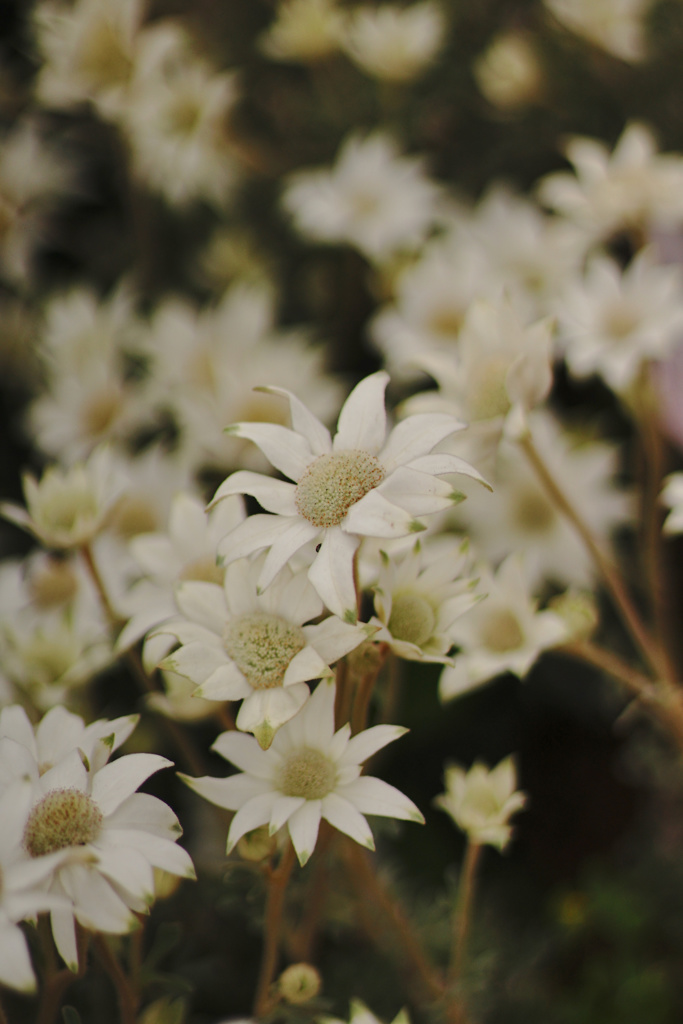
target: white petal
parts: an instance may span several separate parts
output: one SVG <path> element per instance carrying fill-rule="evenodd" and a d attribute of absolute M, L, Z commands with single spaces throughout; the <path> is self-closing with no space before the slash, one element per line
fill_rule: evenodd
<path fill-rule="evenodd" d="M 374 843 L 371 831 L 364 817 L 355 806 L 342 796 L 335 793 L 331 793 L 323 799 L 322 815 L 332 826 L 348 835 L 357 842 L 370 850 L 374 850 Z"/>
<path fill-rule="evenodd" d="M 387 443 L 379 454 L 379 460 L 389 474 L 394 469 L 430 452 L 441 441 L 456 431 L 463 429 L 464 424 L 448 414 L 436 413 L 413 414 L 394 427 L 387 439 Z"/>
<path fill-rule="evenodd" d="M 105 816 L 113 811 L 145 781 L 149 776 L 163 768 L 173 766 L 173 762 L 159 755 L 143 753 L 136 753 L 123 756 L 105 766 L 93 777 L 91 796 Z"/>
<path fill-rule="evenodd" d="M 338 790 L 340 795 L 352 802 L 361 813 L 415 821 L 424 824 L 424 819 L 420 811 L 412 801 L 397 789 L 380 779 L 368 776 L 362 776 Z"/>
<path fill-rule="evenodd" d="M 36 981 L 31 962 L 25 937 L 19 927 L 7 921 L 0 926 L 0 983 L 16 990 L 28 993 L 35 991 Z"/>
<path fill-rule="evenodd" d="M 51 924 L 53 936 L 57 950 L 69 969 L 75 973 L 78 969 L 78 950 L 77 946 L 74 916 L 72 910 L 53 910 L 51 914 Z"/>
<path fill-rule="evenodd" d="M 269 386 L 256 389 L 269 393 L 280 395 L 287 398 L 289 402 L 292 428 L 306 439 L 312 452 L 316 455 L 329 453 L 332 448 L 330 433 L 317 417 L 291 392 L 278 387 Z"/>
<path fill-rule="evenodd" d="M 322 601 L 308 579 L 307 572 L 296 572 L 282 589 L 276 614 L 280 614 L 289 621 L 298 625 L 318 617 L 323 611 Z"/>
<path fill-rule="evenodd" d="M 404 537 L 414 532 L 419 532 L 425 529 L 424 525 L 416 521 L 413 515 L 388 500 L 380 493 L 379 488 L 374 488 L 350 508 L 342 523 L 342 529 L 347 533 L 373 537 L 388 538 Z"/>
<path fill-rule="evenodd" d="M 110 881 L 149 906 L 153 902 L 154 894 L 154 879 L 152 867 L 149 861 L 134 849 L 127 848 L 117 844 L 110 849 L 100 848 L 95 844 L 98 854 L 98 870 Z"/>
<path fill-rule="evenodd" d="M 250 471 L 239 471 L 230 475 L 218 489 L 209 508 L 228 495 L 239 494 L 248 494 L 255 498 L 264 510 L 269 512 L 289 516 L 297 515 L 298 511 L 294 502 L 295 486 L 290 483 Z"/>
<path fill-rule="evenodd" d="M 437 477 L 406 467 L 398 467 L 377 489 L 387 500 L 408 512 L 413 516 L 424 516 L 447 510 L 462 500 L 462 493 L 454 490 L 451 484 Z"/>
<path fill-rule="evenodd" d="M 320 550 L 308 572 L 308 577 L 329 610 L 346 621 L 355 623 L 357 618 L 356 603 L 356 593 L 353 572 L 353 558 L 359 543 L 358 538 L 335 527 L 326 530 Z"/>
<path fill-rule="evenodd" d="M 61 872 L 60 877 L 65 889 L 74 901 L 76 917 L 84 925 L 95 930 L 122 934 L 130 931 L 136 922 L 134 915 L 110 885 L 94 866 L 77 865 Z"/>
<path fill-rule="evenodd" d="M 171 838 L 179 836 L 182 831 L 175 813 L 165 802 L 149 794 L 136 792 L 132 794 L 113 812 L 107 818 L 107 829 L 121 828 L 125 829 L 144 828 L 147 832 L 151 831 L 163 838 Z"/>
<path fill-rule="evenodd" d="M 283 530 L 278 537 L 272 544 L 264 563 L 258 582 L 259 589 L 265 589 L 273 580 L 277 574 L 297 551 L 319 534 L 319 529 L 301 517 L 284 520 L 288 525 L 287 531 Z"/>
<path fill-rule="evenodd" d="M 224 537 L 218 546 L 219 564 L 226 564 L 268 547 L 289 531 L 292 525 L 298 523 L 301 519 L 290 517 L 281 517 L 266 513 L 259 513 L 250 516 Z"/>
<path fill-rule="evenodd" d="M 364 378 L 352 391 L 344 404 L 339 417 L 337 431 L 333 444 L 334 451 L 358 449 L 377 455 L 384 443 L 386 432 L 386 416 L 384 395 L 390 376 L 383 370 Z"/>
<path fill-rule="evenodd" d="M 190 580 L 182 583 L 175 588 L 175 598 L 182 615 L 216 634 L 221 635 L 227 616 L 227 608 L 222 586 L 218 584 L 204 581 Z"/>
<path fill-rule="evenodd" d="M 202 797 L 212 803 L 228 810 L 237 810 L 253 798 L 272 792 L 270 784 L 264 781 L 245 774 L 238 774 L 225 778 L 217 778 L 209 776 L 194 778 L 178 772 L 178 777 Z"/>
<path fill-rule="evenodd" d="M 105 834 L 107 842 L 117 854 L 123 854 L 127 851 L 134 851 L 151 865 L 180 876 L 194 878 L 194 869 L 189 854 L 173 840 L 156 835 L 143 829 L 107 829 Z M 130 887 L 123 877 L 121 884 Z"/>
<path fill-rule="evenodd" d="M 268 747 L 276 730 L 295 715 L 310 696 L 310 692 L 305 683 L 301 682 L 286 687 L 263 691 L 254 692 L 242 705 L 236 720 L 237 729 L 255 734 L 260 746 L 264 749 Z M 259 725 L 261 729 L 257 732 Z"/>
<path fill-rule="evenodd" d="M 47 771 L 40 777 L 39 785 L 42 792 L 46 793 L 54 789 L 63 789 L 74 788 L 83 792 L 87 791 L 87 772 L 82 760 L 80 751 L 74 750 L 56 765 Z"/>
<path fill-rule="evenodd" d="M 212 745 L 213 750 L 240 769 L 260 778 L 271 779 L 274 765 L 272 756 L 264 753 L 253 738 L 234 731 L 228 731 L 219 735 Z"/>
<path fill-rule="evenodd" d="M 380 749 L 404 735 L 408 731 L 405 727 L 390 725 L 377 725 L 363 731 L 350 738 L 345 752 L 340 760 L 340 764 L 361 764 Z"/>
<path fill-rule="evenodd" d="M 277 796 L 271 791 L 253 798 L 237 811 L 230 826 L 227 842 L 227 853 L 231 851 L 240 838 L 247 833 L 267 823 L 270 819 L 274 802 Z"/>
<path fill-rule="evenodd" d="M 304 627 L 304 633 L 309 644 L 315 648 L 327 665 L 332 665 L 340 658 L 347 654 L 373 635 L 373 631 L 368 629 L 366 624 L 351 625 L 333 614 L 320 623 Z"/>
<path fill-rule="evenodd" d="M 274 467 L 295 482 L 299 480 L 301 476 L 315 456 L 305 438 L 294 431 L 276 424 L 243 422 L 229 426 L 226 430 L 229 435 L 250 440 L 257 444 Z"/>
<path fill-rule="evenodd" d="M 198 689 L 194 691 L 193 696 L 209 700 L 224 701 L 228 700 L 232 701 L 247 698 L 253 691 L 241 672 L 233 662 L 228 662 L 212 673 Z"/>
<path fill-rule="evenodd" d="M 314 849 L 317 839 L 321 817 L 321 800 L 309 800 L 289 818 L 288 825 L 289 833 L 300 864 L 304 866 Z"/>
<path fill-rule="evenodd" d="M 441 475 L 455 473 L 462 474 L 477 480 L 490 490 L 490 486 L 477 470 L 466 461 L 458 456 L 447 453 L 432 453 L 412 460 L 407 464 L 408 468 L 434 475 Z"/>
<path fill-rule="evenodd" d="M 307 645 L 293 657 L 288 666 L 283 679 L 283 686 L 288 687 L 293 684 L 321 678 L 322 676 L 331 674 L 328 665 L 313 647 Z"/>
<path fill-rule="evenodd" d="M 288 821 L 292 814 L 299 810 L 307 801 L 302 797 L 294 797 L 278 794 L 273 807 L 269 823 L 269 833 L 273 835 Z"/>
<path fill-rule="evenodd" d="M 210 646 L 201 642 L 196 642 L 185 645 L 176 650 L 164 660 L 163 667 L 170 669 L 188 678 L 198 685 L 206 682 L 215 672 L 227 666 L 229 661 L 216 636 L 216 644 Z"/>

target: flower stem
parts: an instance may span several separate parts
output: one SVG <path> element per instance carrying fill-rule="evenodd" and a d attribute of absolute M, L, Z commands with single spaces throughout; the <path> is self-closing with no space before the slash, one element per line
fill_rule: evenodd
<path fill-rule="evenodd" d="M 536 447 L 530 433 L 526 433 L 518 442 L 543 485 L 557 507 L 571 523 L 582 539 L 600 571 L 606 586 L 616 607 L 635 642 L 657 675 L 664 678 L 668 678 L 668 665 L 659 647 L 653 640 L 643 623 L 629 596 L 622 578 L 618 571 L 602 551 L 592 532 L 559 486 Z"/>
<path fill-rule="evenodd" d="M 98 933 L 93 936 L 93 945 L 98 958 L 102 966 L 110 978 L 116 990 L 120 1013 L 121 1024 L 135 1024 L 139 1002 L 139 995 L 134 989 L 131 982 L 114 955 L 107 941 L 103 935 Z"/>
<path fill-rule="evenodd" d="M 262 957 L 254 1001 L 253 1016 L 257 1018 L 263 1018 L 271 1007 L 271 988 L 277 967 L 280 938 L 282 930 L 284 904 L 287 885 L 294 867 L 296 857 L 292 843 L 289 840 L 277 868 L 270 869 L 264 928 L 264 940 Z"/>
<path fill-rule="evenodd" d="M 451 985 L 460 979 L 464 963 L 473 905 L 477 869 L 483 845 L 468 840 L 467 848 L 459 882 L 457 899 L 453 922 L 453 935 L 451 951 L 451 958 L 448 971 L 448 980 Z"/>
<path fill-rule="evenodd" d="M 54 1024 L 57 1018 L 67 991 L 75 981 L 86 973 L 89 935 L 77 922 L 76 931 L 79 967 L 76 974 L 67 968 L 58 969 L 57 957 L 49 920 L 46 915 L 41 914 L 38 919 L 38 932 L 42 949 L 45 968 L 40 1001 L 35 1024 Z"/>

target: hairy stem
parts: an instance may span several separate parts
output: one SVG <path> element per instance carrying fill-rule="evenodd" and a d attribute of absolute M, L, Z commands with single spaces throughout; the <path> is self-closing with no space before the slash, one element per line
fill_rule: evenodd
<path fill-rule="evenodd" d="M 457 899 L 453 922 L 453 935 L 450 962 L 448 972 L 448 980 L 451 985 L 459 980 L 462 974 L 469 934 L 476 881 L 476 873 L 483 845 L 468 840 L 465 857 L 459 882 Z"/>
<path fill-rule="evenodd" d="M 272 1002 L 271 989 L 277 967 L 286 889 L 295 863 L 295 852 L 292 844 L 289 840 L 277 868 L 270 870 L 264 927 L 264 939 L 262 957 L 254 1001 L 253 1016 L 261 1019 L 269 1011 Z"/>
<path fill-rule="evenodd" d="M 104 935 L 95 933 L 93 940 L 93 946 L 98 959 L 111 980 L 116 990 L 120 1014 L 121 1024 L 135 1024 L 139 1002 L 139 996 L 132 983 L 114 955 Z"/>

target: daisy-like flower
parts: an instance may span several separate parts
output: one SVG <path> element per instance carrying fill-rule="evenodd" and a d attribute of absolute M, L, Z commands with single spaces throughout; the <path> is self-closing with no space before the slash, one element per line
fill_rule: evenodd
<path fill-rule="evenodd" d="M 371 260 L 382 262 L 403 251 L 416 249 L 423 241 L 435 221 L 439 187 L 426 176 L 422 161 L 418 158 L 400 156 L 395 141 L 385 133 L 377 132 L 364 138 L 354 134 L 346 140 L 332 169 L 301 170 L 291 176 L 282 198 L 284 208 L 293 217 L 296 228 L 304 235 L 318 242 L 351 244 Z"/>
<path fill-rule="evenodd" d="M 645 18 L 654 0 L 544 0 L 545 6 L 566 28 L 625 61 L 638 62 L 646 58 L 645 31 Z"/>
<path fill-rule="evenodd" d="M 75 919 L 90 930 L 121 934 L 135 926 L 135 913 L 146 912 L 154 899 L 154 866 L 175 875 L 195 877 L 189 854 L 175 844 L 182 831 L 174 813 L 159 799 L 135 791 L 153 773 L 173 763 L 158 755 L 141 753 L 128 755 L 106 764 L 109 755 L 135 723 L 135 717 L 78 729 L 78 716 L 65 717 L 56 707 L 50 713 L 48 734 L 54 739 L 46 748 L 55 759 L 41 764 L 29 746 L 8 736 L 6 731 L 21 731 L 20 715 L 15 711 L 0 743 L 0 771 L 32 780 L 32 805 L 26 809 L 22 844 L 31 859 L 61 852 L 65 855 L 53 868 L 48 891 L 66 898 L 67 906 L 52 909 L 52 928 L 56 946 L 70 969 L 78 969 Z M 56 739 L 54 727 L 59 723 L 69 727 L 68 738 Z"/>
<path fill-rule="evenodd" d="M 339 8 L 336 0 L 281 0 L 278 6 L 276 18 L 258 40 L 259 49 L 267 56 L 276 60 L 294 62 L 311 63 L 324 59 L 339 48 L 343 36 L 344 14 Z"/>
<path fill-rule="evenodd" d="M 385 642 L 398 656 L 408 660 L 449 663 L 448 654 L 453 644 L 450 633 L 452 623 L 471 608 L 482 596 L 473 592 L 477 581 L 465 575 L 469 567 L 467 543 L 458 538 L 442 536 L 424 543 L 417 542 L 412 550 L 401 556 L 391 557 L 384 552 L 378 580 L 374 588 L 374 605 L 377 618 L 383 627 L 373 639 Z"/>
<path fill-rule="evenodd" d="M 350 14 L 345 33 L 344 48 L 348 54 L 361 69 L 380 80 L 395 82 L 408 82 L 414 80 L 432 64 L 443 44 L 446 30 L 446 22 L 442 8 L 432 0 L 422 0 L 404 8 L 386 3 L 375 8 L 367 7 L 357 8 Z"/>
<path fill-rule="evenodd" d="M 382 1024 L 379 1018 L 374 1015 L 362 1001 L 353 998 L 350 1002 L 350 1008 L 348 1024 Z M 410 1019 L 405 1009 L 401 1009 L 391 1024 L 410 1024 Z M 336 1018 L 324 1017 L 320 1019 L 320 1024 L 346 1024 L 346 1022 Z"/>
<path fill-rule="evenodd" d="M 440 476 L 461 473 L 482 480 L 478 472 L 461 458 L 448 454 L 431 454 L 435 446 L 463 425 L 448 414 L 415 415 L 401 422 L 387 435 L 384 393 L 389 377 L 383 370 L 363 379 L 350 394 L 341 411 L 334 441 L 326 427 L 292 394 L 276 387 L 266 389 L 289 399 L 292 429 L 270 424 L 239 423 L 227 428 L 233 435 L 253 440 L 277 469 L 296 483 L 272 479 L 246 471 L 235 472 L 219 487 L 213 502 L 235 493 L 250 494 L 271 514 L 252 515 L 220 542 L 219 557 L 226 563 L 263 549 L 269 549 L 257 584 L 264 590 L 294 553 L 310 542 L 319 542 L 319 549 L 309 571 L 310 580 L 329 610 L 349 622 L 357 621 L 353 561 L 361 537 L 402 537 L 426 528 L 417 517 L 442 511 L 461 499 L 460 494 Z"/>
<path fill-rule="evenodd" d="M 645 124 L 633 122 L 626 126 L 612 153 L 604 143 L 587 137 L 576 137 L 570 140 L 565 149 L 567 158 L 574 167 L 576 173 L 557 172 L 542 178 L 539 188 L 541 202 L 579 224 L 591 238 L 604 238 L 619 230 L 630 229 L 647 232 L 660 226 L 667 231 L 683 222 L 683 158 L 677 154 L 659 154 L 652 130 Z"/>
<path fill-rule="evenodd" d="M 62 549 L 78 547 L 92 540 L 103 527 L 115 503 L 125 489 L 125 479 L 110 450 L 104 446 L 94 450 L 86 462 L 77 464 L 66 470 L 56 464 L 47 468 L 39 481 L 30 472 L 24 475 L 23 486 L 27 509 L 8 503 L 0 503 L 0 515 L 35 535 L 47 548 Z"/>
<path fill-rule="evenodd" d="M 683 532 L 683 472 L 677 472 L 668 475 L 664 481 L 665 485 L 661 493 L 661 500 L 670 510 L 663 526 L 664 534 L 677 534 Z"/>
<path fill-rule="evenodd" d="M 227 851 L 231 851 L 242 835 L 268 823 L 271 836 L 286 825 L 300 864 L 305 865 L 315 848 L 320 822 L 322 818 L 363 846 L 374 850 L 373 838 L 364 814 L 378 815 L 423 823 L 423 816 L 412 801 L 381 779 L 361 775 L 361 765 L 367 758 L 406 732 L 403 727 L 387 725 L 375 726 L 351 737 L 349 724 L 334 732 L 335 684 L 323 679 L 299 713 L 279 730 L 270 748 L 264 752 L 253 738 L 236 732 L 227 732 L 220 735 L 212 746 L 215 751 L 239 768 L 241 773 L 227 778 L 204 777 L 196 779 L 180 775 L 190 787 L 214 804 L 236 811 L 228 833 Z"/>
<path fill-rule="evenodd" d="M 161 626 L 163 632 L 172 634 L 183 645 L 164 660 L 161 666 L 189 677 L 198 687 L 194 695 L 213 700 L 243 700 L 236 722 L 238 729 L 253 733 L 263 748 L 269 747 L 278 728 L 296 714 L 310 695 L 306 681 L 332 675 L 330 666 L 376 632 L 374 627 L 346 624 L 334 615 L 317 624 L 303 625 L 322 614 L 322 602 L 308 580 L 305 569 L 295 572 L 287 565 L 264 594 L 257 594 L 256 583 L 264 560 L 263 556 L 250 564 L 245 558 L 232 563 L 226 571 L 223 588 L 211 583 L 186 582 L 176 590 L 176 600 L 183 616 Z"/>
<path fill-rule="evenodd" d="M 480 588 L 488 596 L 469 611 L 465 619 L 453 622 L 451 636 L 460 649 L 453 666 L 445 666 L 440 679 L 440 696 L 444 700 L 459 696 L 507 671 L 523 678 L 544 650 L 562 643 L 567 639 L 567 629 L 561 618 L 552 611 L 539 611 L 530 593 L 522 561 L 517 555 L 511 555 L 502 564 L 494 576 L 483 567 L 480 573 Z"/>
<path fill-rule="evenodd" d="M 502 851 L 509 843 L 512 833 L 510 817 L 526 805 L 527 796 L 518 790 L 515 763 L 511 756 L 501 761 L 493 770 L 478 761 L 467 771 L 456 765 L 448 766 L 445 771 L 446 792 L 435 799 L 435 804 L 449 815 L 457 826 L 465 832 L 472 843 L 492 845 Z"/>

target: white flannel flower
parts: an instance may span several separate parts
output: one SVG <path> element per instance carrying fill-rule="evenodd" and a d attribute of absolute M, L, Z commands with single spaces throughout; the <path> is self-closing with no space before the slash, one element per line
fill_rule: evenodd
<path fill-rule="evenodd" d="M 320 623 L 304 625 L 322 614 L 322 603 L 303 569 L 296 572 L 286 565 L 267 591 L 260 596 L 255 585 L 263 564 L 263 555 L 257 561 L 237 560 L 226 569 L 223 587 L 207 582 L 185 582 L 176 589 L 176 601 L 183 615 L 164 624 L 160 631 L 171 634 L 183 645 L 162 661 L 162 667 L 189 677 L 198 687 L 194 695 L 212 700 L 243 700 L 236 721 L 237 728 L 254 734 L 262 748 L 269 747 L 278 728 L 296 714 L 310 695 L 306 681 L 332 675 L 330 666 L 376 632 L 374 627 L 351 625 L 332 615 Z"/>
<path fill-rule="evenodd" d="M 507 671 L 523 678 L 544 650 L 565 642 L 567 638 L 567 629 L 560 617 L 551 611 L 539 611 L 531 595 L 521 559 L 513 554 L 504 561 L 494 576 L 483 567 L 480 576 L 480 588 L 487 596 L 471 609 L 465 619 L 454 622 L 451 631 L 452 639 L 460 648 L 453 667 L 445 667 L 440 678 L 440 696 L 444 700 L 459 696 Z"/>
<path fill-rule="evenodd" d="M 343 35 L 345 15 L 338 6 L 337 0 L 280 0 L 275 19 L 258 40 L 258 46 L 265 55 L 275 60 L 306 63 L 313 63 L 328 56 L 339 48 Z"/>
<path fill-rule="evenodd" d="M 348 1024 L 382 1024 L 379 1018 L 374 1015 L 362 1001 L 353 998 L 350 1002 L 350 1011 Z M 392 1024 L 410 1024 L 410 1019 L 406 1011 L 402 1009 L 393 1020 Z M 319 1024 L 347 1024 L 340 1019 L 325 1016 L 319 1019 Z"/>
<path fill-rule="evenodd" d="M 541 202 L 580 225 L 593 238 L 604 238 L 619 230 L 631 229 L 647 232 L 660 226 L 667 230 L 683 221 L 683 157 L 677 154 L 659 154 L 652 130 L 645 124 L 634 122 L 627 124 L 612 153 L 605 144 L 595 139 L 575 136 L 566 146 L 566 155 L 576 173 L 554 172 L 540 181 L 539 196 Z"/>
<path fill-rule="evenodd" d="M 645 41 L 645 20 L 654 0 L 544 0 L 545 6 L 564 27 L 627 62 L 639 62 L 647 56 Z"/>
<path fill-rule="evenodd" d="M 473 592 L 477 580 L 464 575 L 470 564 L 466 542 L 459 538 L 441 536 L 425 543 L 417 542 L 410 551 L 402 555 L 389 555 L 383 552 L 379 576 L 374 588 L 374 605 L 377 618 L 383 627 L 373 639 L 387 643 L 394 653 L 406 660 L 449 663 L 448 653 L 453 645 L 451 634 L 452 623 L 476 604 L 482 595 Z"/>
<path fill-rule="evenodd" d="M 457 826 L 468 834 L 469 841 L 476 845 L 489 844 L 503 851 L 511 839 L 512 829 L 509 823 L 511 816 L 524 807 L 527 801 L 526 794 L 518 790 L 515 765 L 512 756 L 501 761 L 494 769 L 489 769 L 478 761 L 467 771 L 456 765 L 448 766 L 445 771 L 446 792 L 435 798 L 435 804 L 449 815 Z"/>
<path fill-rule="evenodd" d="M 571 373 L 580 378 L 597 372 L 613 391 L 624 393 L 636 379 L 645 361 L 665 358 L 679 341 L 683 330 L 683 275 L 679 266 L 656 266 L 651 249 L 643 249 L 623 272 L 614 260 L 596 255 L 589 264 L 584 279 L 571 282 L 557 304 L 560 345 Z"/>
<path fill-rule="evenodd" d="M 410 417 L 393 428 L 387 437 L 384 393 L 389 377 L 382 370 L 362 380 L 349 395 L 341 411 L 334 441 L 326 427 L 292 394 L 277 388 L 266 389 L 289 399 L 293 429 L 270 424 L 240 423 L 227 429 L 236 436 L 251 439 L 262 449 L 275 467 L 296 483 L 277 480 L 246 471 L 235 472 L 219 487 L 213 502 L 235 493 L 251 494 L 270 514 L 251 515 L 221 542 L 218 556 L 226 563 L 263 549 L 269 549 L 257 584 L 264 590 L 294 553 L 309 542 L 319 542 L 319 549 L 309 571 L 309 579 L 329 609 L 347 621 L 356 622 L 356 597 L 353 569 L 354 556 L 363 536 L 397 538 L 426 529 L 417 517 L 448 509 L 461 497 L 441 476 L 456 473 L 482 479 L 476 470 L 456 455 L 431 453 L 436 445 L 463 425 L 448 414 L 428 414 Z"/>
<path fill-rule="evenodd" d="M 135 791 L 151 774 L 173 763 L 158 755 L 141 753 L 128 755 L 106 764 L 110 752 L 123 741 L 137 721 L 134 716 L 84 727 L 81 719 L 55 707 L 37 728 L 33 750 L 20 709 L 7 709 L 11 714 L 3 713 L 0 743 L 0 770 L 6 775 L 32 780 L 32 806 L 26 809 L 22 846 L 33 859 L 60 852 L 64 855 L 54 867 L 47 891 L 66 898 L 67 906 L 51 909 L 52 929 L 58 951 L 72 971 L 79 965 L 74 919 L 90 930 L 121 934 L 136 926 L 135 913 L 146 912 L 154 899 L 154 866 L 176 875 L 195 877 L 188 853 L 175 844 L 181 832 L 175 813 L 159 799 Z"/>
<path fill-rule="evenodd" d="M 398 726 L 378 725 L 351 737 L 349 724 L 334 732 L 335 684 L 323 679 L 299 713 L 279 730 L 270 748 L 264 752 L 252 737 L 235 732 L 222 733 L 213 744 L 213 749 L 240 769 L 240 773 L 227 778 L 204 777 L 197 779 L 181 776 L 187 784 L 202 796 L 219 806 L 237 811 L 229 828 L 227 847 L 229 853 L 244 834 L 268 823 L 271 836 L 286 825 L 301 866 L 306 863 L 315 848 L 320 822 L 322 818 L 368 849 L 374 849 L 373 837 L 364 814 L 378 815 L 423 823 L 424 819 L 417 807 L 394 787 L 379 779 L 361 775 L 361 763 L 408 730 Z"/>
<path fill-rule="evenodd" d="M 94 450 L 86 462 L 78 463 L 67 469 L 54 465 L 46 468 L 39 482 L 30 472 L 23 476 L 23 486 L 27 509 L 8 503 L 0 503 L 0 515 L 35 535 L 46 547 L 60 549 L 79 547 L 91 541 L 104 527 L 114 505 L 125 489 L 125 477 L 110 450 L 104 446 Z"/>
<path fill-rule="evenodd" d="M 403 251 L 417 249 L 435 222 L 439 187 L 426 176 L 422 161 L 418 158 L 400 156 L 395 141 L 384 132 L 376 132 L 364 138 L 355 133 L 345 141 L 332 169 L 299 170 L 290 177 L 282 198 L 283 207 L 293 218 L 297 230 L 314 241 L 351 244 L 372 261 L 383 262 Z"/>
<path fill-rule="evenodd" d="M 683 472 L 676 472 L 668 475 L 664 481 L 664 486 L 660 496 L 663 503 L 671 510 L 668 515 L 663 525 L 663 533 L 668 534 L 677 534 L 683 532 Z"/>
<path fill-rule="evenodd" d="M 432 0 L 422 0 L 405 7 L 384 3 L 375 8 L 361 7 L 350 12 L 343 45 L 347 53 L 362 70 L 378 79 L 393 82 L 410 82 L 427 70 L 434 61 L 444 42 L 446 22 L 442 8 Z"/>

